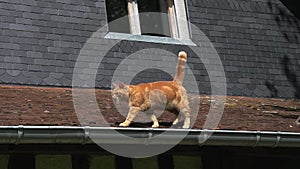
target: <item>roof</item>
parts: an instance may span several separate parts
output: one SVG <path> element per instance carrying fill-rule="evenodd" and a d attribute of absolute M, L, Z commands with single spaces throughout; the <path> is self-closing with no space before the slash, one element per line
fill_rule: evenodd
<path fill-rule="evenodd" d="M 12 86 L 2 85 L 0 88 L 0 126 L 16 126 L 20 125 L 31 126 L 82 126 L 101 127 L 106 126 L 104 122 L 100 121 L 98 117 L 102 114 L 111 127 L 116 127 L 125 119 L 114 107 L 111 98 L 111 90 L 96 89 L 96 96 L 101 113 L 92 109 L 90 105 L 84 105 L 80 108 L 88 113 L 79 121 L 75 112 L 72 97 L 72 88 L 66 88 L 44 87 L 20 86 Z M 300 114 L 300 105 L 299 100 L 291 100 L 272 98 L 255 98 L 239 96 L 228 96 L 226 101 L 223 115 L 217 130 L 232 130 L 269 131 L 300 132 L 300 127 L 295 122 Z M 213 100 L 207 95 L 201 95 L 201 105 L 195 122 L 192 129 L 202 129 L 210 104 Z M 159 117 L 159 121 L 162 128 L 170 127 L 171 122 L 175 119 L 175 115 L 169 112 L 165 112 Z M 130 126 L 142 128 L 151 126 L 151 122 L 139 122 L 137 121 Z M 91 92 L 91 89 L 82 89 L 87 92 Z M 200 97 L 194 95 L 190 97 Z"/>
<path fill-rule="evenodd" d="M 211 43 L 202 45 L 204 36 L 198 39 L 197 31 L 191 27 L 191 31 L 194 42 L 201 41 L 197 48 L 183 45 L 169 45 L 158 43 L 153 43 L 122 40 L 111 48 L 109 46 L 117 41 L 106 38 L 99 38 L 88 40 L 91 35 L 107 24 L 105 0 L 98 1 L 92 0 L 80 1 L 34 1 L 2 0 L 0 7 L 1 18 L 0 67 L 0 82 L 8 84 L 63 86 L 71 86 L 74 68 L 77 59 L 86 43 L 97 44 L 97 47 L 88 49 L 88 57 L 83 60 L 84 68 L 90 69 L 92 72 L 97 71 L 95 83 L 98 87 L 109 87 L 112 76 L 122 62 L 121 70 L 129 71 L 121 75 L 127 75 L 133 71 L 137 71 L 141 73 L 136 76 L 136 82 L 170 79 L 169 73 L 157 70 L 154 74 L 152 69 L 148 70 L 150 58 L 155 58 L 154 63 L 158 62 L 154 68 L 175 68 L 170 62 L 169 52 L 177 54 L 179 50 L 185 50 L 189 55 L 188 63 L 203 92 L 210 90 L 210 81 L 205 64 L 212 63 L 206 59 L 212 59 L 212 54 L 207 49 L 213 46 L 220 57 L 226 76 L 228 93 L 235 95 L 241 95 L 265 97 L 272 96 L 277 97 L 295 97 L 300 98 L 299 48 L 300 22 L 281 2 L 288 3 L 298 11 L 298 1 L 278 0 L 199 0 L 186 0 L 188 9 L 189 21 L 205 34 Z M 140 56 L 137 61 L 123 62 L 130 54 L 136 54 Z M 203 61 L 199 60 L 199 53 L 191 51 L 194 49 L 201 50 Z M 99 60 L 100 56 L 105 57 L 98 68 L 95 62 Z M 89 77 L 91 71 L 83 71 L 83 77 Z M 159 49 L 154 51 L 145 49 Z M 103 33 L 97 34 L 101 37 Z M 58 16 L 57 8 L 60 12 Z"/>

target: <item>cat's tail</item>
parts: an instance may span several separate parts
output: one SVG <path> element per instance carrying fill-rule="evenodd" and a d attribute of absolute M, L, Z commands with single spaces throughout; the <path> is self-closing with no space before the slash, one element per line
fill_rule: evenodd
<path fill-rule="evenodd" d="M 186 52 L 182 51 L 180 53 L 179 51 L 178 57 L 178 61 L 176 69 L 176 73 L 174 77 L 174 81 L 175 81 L 180 85 L 182 85 L 184 77 L 185 71 L 185 67 L 187 60 L 187 56 Z"/>

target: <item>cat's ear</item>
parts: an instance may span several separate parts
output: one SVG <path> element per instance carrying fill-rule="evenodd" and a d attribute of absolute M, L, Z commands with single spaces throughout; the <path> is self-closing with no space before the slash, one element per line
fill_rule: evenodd
<path fill-rule="evenodd" d="M 112 82 L 112 87 L 115 88 L 117 87 L 117 84 L 113 83 Z"/>
<path fill-rule="evenodd" d="M 119 84 L 119 87 L 123 89 L 123 87 L 124 89 L 126 85 L 122 82 Z"/>

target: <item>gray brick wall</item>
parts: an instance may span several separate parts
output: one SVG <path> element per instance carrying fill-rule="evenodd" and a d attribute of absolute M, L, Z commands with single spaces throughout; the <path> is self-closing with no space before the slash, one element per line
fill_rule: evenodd
<path fill-rule="evenodd" d="M 0 81 L 3 83 L 15 84 L 44 85 L 71 86 L 71 77 L 75 61 L 78 56 L 80 50 L 84 43 L 98 28 L 102 26 L 105 19 L 103 1 L 79 1 L 75 0 L 67 1 L 50 1 L 46 0 L 38 1 L 34 0 L 18 1 L 8 1 L 4 0 L 0 2 L 1 33 L 0 44 L 1 70 Z"/>
<path fill-rule="evenodd" d="M 224 66 L 227 80 L 228 94 L 264 97 L 279 97 L 300 98 L 300 63 L 299 59 L 300 29 L 300 23 L 279 0 L 190 0 L 188 5 L 190 21 L 206 34 L 216 49 Z M 82 48 L 90 36 L 100 28 L 106 24 L 105 7 L 105 0 L 87 0 L 83 1 L 75 0 L 28 0 L 24 1 L 12 0 L 0 0 L 0 82 L 7 84 L 64 86 L 71 86 L 74 67 L 76 61 Z M 87 86 L 84 79 L 89 77 L 89 73 L 97 71 L 95 84 L 99 87 L 110 88 L 112 77 L 115 70 L 122 61 L 130 55 L 145 49 L 156 48 L 175 53 L 182 49 L 189 52 L 189 66 L 198 82 L 200 92 L 205 94 L 210 93 L 211 88 L 204 64 L 198 58 L 188 46 L 157 44 L 144 42 L 122 41 L 109 50 L 106 45 L 115 41 L 106 39 L 95 45 L 96 47 L 90 49 L 85 60 L 79 64 L 87 68 L 83 73 L 82 85 Z M 120 67 L 123 71 L 122 77 L 130 76 L 130 73 L 153 61 L 157 61 L 158 68 L 163 67 L 174 66 L 169 64 L 171 56 L 156 59 L 154 56 L 164 56 L 159 52 L 146 52 L 140 55 L 141 60 L 129 63 Z M 159 69 L 148 69 L 137 74 L 132 83 L 146 82 L 160 80 L 170 80 L 171 76 Z M 99 67 L 95 64 L 100 54 L 106 55 Z"/>
<path fill-rule="evenodd" d="M 300 23 L 298 19 L 292 15 L 284 5 L 280 1 L 262 0 L 255 1 L 235 0 L 212 0 L 208 1 L 202 0 L 193 0 L 189 5 L 191 22 L 197 25 L 210 39 L 213 43 L 221 57 L 225 68 L 228 82 L 228 94 L 235 95 L 259 96 L 262 97 L 268 96 L 275 97 L 293 97 L 300 98 L 300 77 L 299 54 L 300 40 L 298 39 L 300 34 Z"/>

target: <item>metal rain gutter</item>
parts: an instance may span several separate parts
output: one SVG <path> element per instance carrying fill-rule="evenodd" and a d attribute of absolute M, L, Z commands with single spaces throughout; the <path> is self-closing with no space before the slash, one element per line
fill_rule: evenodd
<path fill-rule="evenodd" d="M 172 140 L 179 137 L 183 138 L 179 145 L 217 146 L 232 146 L 255 147 L 300 147 L 300 133 L 286 132 L 251 131 L 241 131 L 219 130 L 200 130 L 192 129 L 188 130 L 182 129 L 165 129 L 157 128 L 159 129 L 147 128 L 123 128 L 101 127 L 89 127 L 53 126 L 0 126 L 0 144 L 16 144 L 14 145 L 23 144 L 96 144 L 122 144 L 173 144 Z M 145 139 L 145 142 L 137 141 L 126 141 L 122 139 L 124 135 L 135 138 Z M 159 135 L 161 135 L 160 139 L 152 139 Z M 116 134 L 117 132 L 121 134 Z"/>

